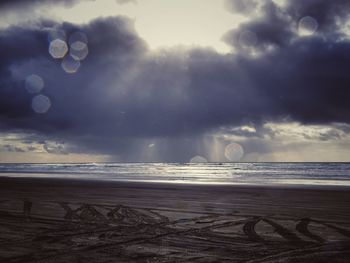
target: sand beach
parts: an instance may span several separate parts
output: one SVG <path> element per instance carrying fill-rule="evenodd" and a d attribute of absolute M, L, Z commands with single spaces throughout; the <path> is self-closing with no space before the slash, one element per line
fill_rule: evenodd
<path fill-rule="evenodd" d="M 200 185 L 182 184 L 90 181 L 86 180 L 0 178 L 0 262 L 180 262 L 350 262 L 350 189 L 339 187 L 268 187 L 228 185 Z"/>

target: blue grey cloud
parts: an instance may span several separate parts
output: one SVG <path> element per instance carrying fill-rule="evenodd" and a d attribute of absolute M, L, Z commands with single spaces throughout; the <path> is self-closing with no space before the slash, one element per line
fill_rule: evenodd
<path fill-rule="evenodd" d="M 195 48 L 186 50 L 171 49 L 150 53 L 146 43 L 136 34 L 131 20 L 122 17 L 98 19 L 84 25 L 76 25 L 51 21 L 38 21 L 37 25 L 29 28 L 24 25 L 3 29 L 0 36 L 0 127 L 2 131 L 22 131 L 36 134 L 34 140 L 56 139 L 67 142 L 67 151 L 88 151 L 122 156 L 135 151 L 138 140 L 146 139 L 165 146 L 163 139 L 171 142 L 172 153 L 158 152 L 164 155 L 164 160 L 187 160 L 194 153 L 195 137 L 223 126 L 237 126 L 249 123 L 258 127 L 266 121 L 278 121 L 286 118 L 306 124 L 350 123 L 350 110 L 348 100 L 350 96 L 350 78 L 348 72 L 350 65 L 350 41 L 343 37 L 333 17 L 344 18 L 348 2 L 335 0 L 331 6 L 322 1 L 292 1 L 283 9 L 268 1 L 262 7 L 263 16 L 243 24 L 238 28 L 227 33 L 224 38 L 231 45 L 236 48 L 236 54 L 224 55 L 208 49 Z M 52 58 L 48 51 L 48 33 L 50 29 L 63 30 L 68 37 L 76 31 L 83 32 L 88 36 L 89 53 L 76 74 L 68 74 L 61 68 L 61 60 Z M 33 96 L 25 88 L 25 77 L 31 74 L 40 75 L 46 84 L 41 93 L 51 99 L 51 107 L 46 114 L 36 114 L 31 106 Z M 318 21 L 320 28 L 317 34 L 307 37 L 299 37 L 294 29 L 299 18 L 310 14 Z M 257 38 L 252 49 L 261 52 L 253 57 L 250 52 L 237 46 L 237 39 L 242 31 L 255 33 Z M 143 158 L 141 154 L 133 160 Z M 325 134 L 333 137 L 337 134 Z M 268 50 L 270 44 L 274 49 Z"/>

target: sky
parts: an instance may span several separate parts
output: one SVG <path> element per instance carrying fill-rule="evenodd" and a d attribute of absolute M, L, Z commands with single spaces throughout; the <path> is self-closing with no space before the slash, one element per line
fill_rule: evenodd
<path fill-rule="evenodd" d="M 345 0 L 148 0 L 5 0 L 0 2 L 0 162 L 268 162 L 350 162 L 350 2 Z"/>

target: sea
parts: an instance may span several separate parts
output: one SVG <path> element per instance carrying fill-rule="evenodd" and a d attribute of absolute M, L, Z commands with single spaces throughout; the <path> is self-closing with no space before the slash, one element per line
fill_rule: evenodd
<path fill-rule="evenodd" d="M 350 186 L 350 163 L 73 163 L 56 163 L 34 164 L 25 163 L 21 164 L 0 164 L 0 177 L 35 178 L 77 179 L 86 180 L 116 181 L 139 182 L 146 182 L 200 184 L 227 184 L 250 185 L 284 185 L 307 186 Z"/>

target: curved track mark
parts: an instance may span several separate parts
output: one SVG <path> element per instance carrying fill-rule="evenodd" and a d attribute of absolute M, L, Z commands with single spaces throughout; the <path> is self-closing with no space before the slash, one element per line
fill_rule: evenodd
<path fill-rule="evenodd" d="M 256 232 L 255 230 L 255 226 L 261 219 L 259 216 L 258 218 L 254 218 L 246 223 L 244 224 L 243 229 L 244 233 L 248 236 L 250 240 L 257 241 L 263 241 L 264 239 L 259 236 Z"/>
<path fill-rule="evenodd" d="M 308 228 L 308 226 L 311 221 L 309 218 L 302 218 L 298 224 L 296 225 L 296 229 L 297 231 L 305 236 L 318 242 L 321 243 L 325 242 L 325 240 L 321 237 L 315 234 L 310 232 Z"/>
<path fill-rule="evenodd" d="M 343 235 L 343 236 L 350 237 L 350 231 L 346 229 L 336 226 L 333 225 L 328 223 L 312 219 L 311 220 L 311 221 L 321 224 L 335 230 L 339 233 Z"/>
<path fill-rule="evenodd" d="M 285 239 L 290 242 L 297 243 L 304 242 L 303 240 L 286 228 L 279 224 L 269 219 L 264 218 L 263 221 L 269 224 L 274 227 L 277 233 Z"/>
<path fill-rule="evenodd" d="M 333 246 L 321 245 L 320 246 L 316 246 L 299 249 L 292 250 L 279 253 L 265 257 L 257 259 L 250 260 L 245 263 L 264 263 L 281 262 L 279 261 L 288 262 L 300 262 L 298 261 L 287 261 L 290 259 L 296 259 L 301 256 L 310 256 L 314 258 L 318 255 L 324 253 L 332 253 L 336 256 L 336 253 L 350 253 L 349 247 L 348 246 L 344 247 L 334 248 Z M 304 262 L 310 262 L 308 261 L 301 261 Z M 313 261 L 311 262 L 315 262 L 317 261 Z"/>

